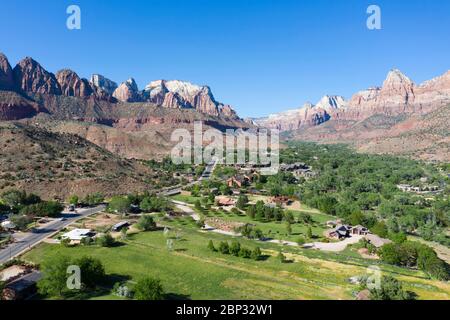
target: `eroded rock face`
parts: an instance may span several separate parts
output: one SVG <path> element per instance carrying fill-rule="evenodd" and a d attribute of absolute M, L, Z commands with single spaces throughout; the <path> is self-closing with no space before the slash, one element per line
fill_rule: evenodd
<path fill-rule="evenodd" d="M 89 83 L 86 79 L 81 79 L 73 70 L 65 69 L 58 72 L 57 71 L 56 78 L 61 89 L 62 94 L 67 96 L 84 97 L 88 97 L 92 95 L 93 91 Z"/>
<path fill-rule="evenodd" d="M 187 82 L 176 80 L 170 81 L 158 80 L 152 82 L 146 86 L 143 96 L 149 101 L 170 108 L 192 108 L 203 113 L 216 116 L 221 115 L 232 117 L 236 117 L 236 114 L 230 105 L 223 105 L 215 100 L 210 88 L 207 86 L 200 86 Z"/>
<path fill-rule="evenodd" d="M 0 90 L 12 90 L 14 87 L 14 83 L 13 72 L 8 60 L 6 56 L 2 53 L 0 53 Z"/>
<path fill-rule="evenodd" d="M 138 89 L 138 87 L 134 79 L 130 78 L 125 82 L 120 85 L 113 93 L 113 97 L 120 101 L 125 102 L 139 102 L 143 100 L 142 96 Z"/>
<path fill-rule="evenodd" d="M 17 88 L 25 92 L 43 94 L 61 95 L 61 90 L 54 74 L 47 72 L 39 63 L 35 61 L 31 58 L 27 57 L 19 62 L 13 70 L 14 77 L 15 83 Z"/>
<path fill-rule="evenodd" d="M 450 70 L 441 76 L 425 82 L 419 86 L 398 70 L 394 69 L 388 73 L 382 87 L 374 87 L 357 93 L 347 102 L 341 96 L 325 96 L 315 105 L 307 105 L 302 108 L 272 115 L 267 118 L 255 120 L 259 125 L 286 131 L 295 130 L 305 127 L 321 124 L 331 119 L 349 121 L 358 121 L 366 119 L 376 114 L 388 116 L 395 116 L 403 114 L 424 114 L 450 103 Z"/>
<path fill-rule="evenodd" d="M 259 119 L 255 120 L 259 125 L 283 131 L 290 131 L 321 124 L 329 120 L 332 113 L 341 108 L 345 108 L 346 104 L 344 99 L 342 97 L 334 96 L 325 96 L 315 105 L 308 103 L 304 104 L 301 108 L 271 115 L 267 118 Z"/>
<path fill-rule="evenodd" d="M 117 88 L 117 84 L 113 81 L 103 76 L 98 74 L 95 74 L 91 76 L 90 83 L 95 92 L 97 93 L 99 97 L 108 96 L 112 96 L 114 92 Z"/>

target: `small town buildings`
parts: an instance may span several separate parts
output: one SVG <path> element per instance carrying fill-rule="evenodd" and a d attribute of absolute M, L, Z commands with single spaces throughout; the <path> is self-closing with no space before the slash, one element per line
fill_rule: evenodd
<path fill-rule="evenodd" d="M 354 226 L 347 225 L 343 225 L 339 224 L 333 229 L 328 232 L 328 236 L 332 238 L 339 238 L 337 239 L 347 238 L 352 236 L 355 235 L 365 236 L 369 234 L 369 230 L 366 228 L 360 225 Z"/>
<path fill-rule="evenodd" d="M 4 220 L 6 221 L 1 222 L 1 224 L 0 224 L 3 229 L 7 230 L 11 230 L 16 228 L 17 226 L 12 222 L 8 220 Z"/>
<path fill-rule="evenodd" d="M 236 175 L 238 176 L 234 176 L 228 179 L 227 182 L 228 187 L 232 188 L 233 187 L 237 187 L 241 188 L 241 187 L 249 185 L 251 183 L 251 179 L 249 176 L 245 175 Z"/>
<path fill-rule="evenodd" d="M 356 225 L 358 226 L 351 227 L 350 233 L 353 235 L 366 235 L 370 232 L 369 231 L 367 228 L 360 225 Z"/>
<path fill-rule="evenodd" d="M 237 201 L 233 199 L 228 197 L 223 197 L 225 198 L 220 198 L 217 203 L 218 203 L 219 206 L 225 206 L 223 207 L 233 206 L 235 205 Z"/>
<path fill-rule="evenodd" d="M 68 239 L 72 241 L 80 241 L 85 238 L 88 237 L 93 237 L 95 234 L 92 230 L 88 229 L 74 229 L 69 232 L 66 233 L 61 236 L 62 239 Z"/>
<path fill-rule="evenodd" d="M 436 192 L 440 190 L 439 186 L 433 185 L 428 185 L 419 187 L 406 184 L 400 184 L 396 187 L 400 190 L 404 192 L 413 192 L 417 193 L 426 192 Z"/>
<path fill-rule="evenodd" d="M 272 197 L 270 200 L 271 203 L 274 203 L 281 206 L 282 205 L 289 204 L 291 201 L 288 197 L 284 196 L 275 196 L 277 197 Z"/>
<path fill-rule="evenodd" d="M 340 239 L 349 237 L 350 235 L 350 233 L 351 227 L 347 225 L 338 225 L 336 228 L 329 231 L 328 234 L 329 237 L 334 238 Z"/>
<path fill-rule="evenodd" d="M 131 225 L 130 224 L 128 221 L 122 221 L 118 223 L 113 226 L 111 230 L 114 232 L 117 232 L 122 230 L 122 229 L 127 227 Z"/>
<path fill-rule="evenodd" d="M 2 299 L 7 300 L 24 300 L 29 298 L 36 294 L 37 290 L 37 282 L 42 278 L 42 274 L 36 270 L 31 271 L 33 272 L 28 273 L 9 283 L 7 283 L 1 294 Z"/>

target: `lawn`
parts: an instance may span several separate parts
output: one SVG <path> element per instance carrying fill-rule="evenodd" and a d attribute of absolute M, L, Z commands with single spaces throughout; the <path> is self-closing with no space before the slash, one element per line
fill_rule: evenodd
<path fill-rule="evenodd" d="M 103 248 L 96 246 L 80 246 L 71 248 L 43 243 L 23 256 L 25 260 L 40 263 L 51 256 L 66 255 L 74 258 L 87 255 L 99 258 L 103 262 L 108 275 L 126 277 L 133 281 L 147 275 L 160 278 L 170 298 L 209 299 L 352 299 L 356 287 L 348 282 L 348 277 L 365 274 L 368 264 L 361 259 L 322 259 L 327 256 L 315 251 L 307 251 L 291 248 L 284 248 L 285 253 L 292 263 L 281 263 L 276 257 L 279 247 L 271 244 L 261 244 L 262 252 L 269 257 L 263 261 L 255 261 L 212 252 L 206 248 L 208 242 L 211 238 L 216 245 L 222 240 L 230 240 L 230 237 L 200 231 L 193 228 L 188 220 L 184 220 L 189 226 L 179 223 L 178 240 L 174 240 L 173 251 L 167 248 L 167 238 L 162 231 L 149 232 L 134 234 L 123 245 L 111 248 Z M 381 265 L 382 269 L 392 273 L 404 282 L 407 289 L 417 292 L 420 298 L 437 299 L 450 299 L 450 284 L 426 279 L 421 272 Z M 239 239 L 242 245 L 252 249 L 258 244 L 254 241 Z M 110 299 L 114 297 L 108 293 L 91 298 L 100 299 Z M 174 237 L 176 232 L 172 232 L 167 236 Z"/>

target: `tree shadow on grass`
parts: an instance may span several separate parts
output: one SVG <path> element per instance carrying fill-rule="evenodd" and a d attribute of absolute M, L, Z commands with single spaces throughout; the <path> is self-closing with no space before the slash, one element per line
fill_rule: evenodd
<path fill-rule="evenodd" d="M 164 299 L 167 300 L 191 300 L 191 299 L 190 295 L 179 294 L 175 293 L 167 293 L 164 295 Z"/>
<path fill-rule="evenodd" d="M 64 296 L 65 299 L 72 300 L 88 300 L 93 298 L 98 297 L 104 296 L 110 294 L 116 282 L 124 283 L 130 280 L 131 278 L 130 276 L 115 274 L 109 274 L 105 276 L 105 280 L 94 289 L 76 290 L 67 292 Z"/>

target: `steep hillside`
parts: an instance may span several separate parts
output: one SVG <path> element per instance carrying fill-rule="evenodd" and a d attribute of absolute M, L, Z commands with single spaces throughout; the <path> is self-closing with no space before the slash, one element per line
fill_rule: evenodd
<path fill-rule="evenodd" d="M 363 120 L 359 121 L 331 120 L 322 126 L 312 127 L 305 130 L 300 130 L 289 132 L 284 135 L 286 139 L 313 141 L 327 143 L 350 143 L 362 152 L 373 153 L 384 153 L 411 156 L 418 159 L 450 162 L 450 105 L 446 105 L 426 114 L 401 114 L 394 116 L 390 116 L 383 114 L 375 114 Z"/>
<path fill-rule="evenodd" d="M 76 135 L 55 133 L 21 123 L 3 122 L 0 126 L 0 192 L 13 188 L 17 188 L 36 193 L 45 198 L 64 198 L 71 194 L 84 195 L 95 192 L 101 192 L 107 195 L 125 193 L 135 190 L 144 191 L 152 186 L 144 182 L 152 176 L 152 172 L 146 167 L 134 161 L 122 159 Z"/>

